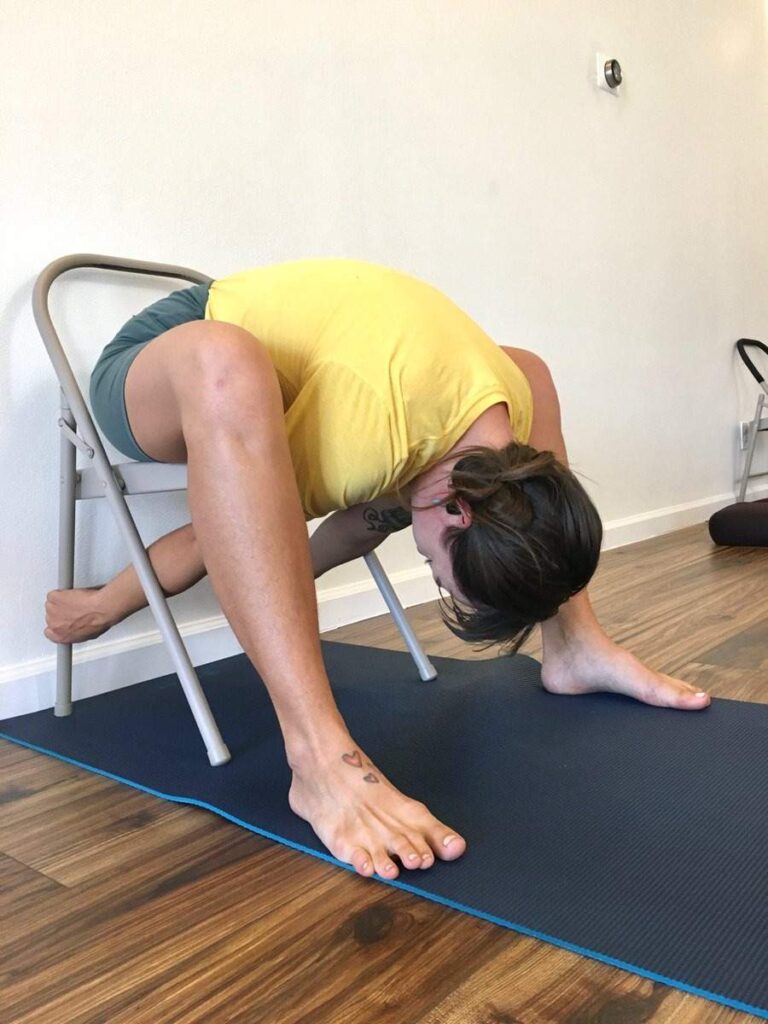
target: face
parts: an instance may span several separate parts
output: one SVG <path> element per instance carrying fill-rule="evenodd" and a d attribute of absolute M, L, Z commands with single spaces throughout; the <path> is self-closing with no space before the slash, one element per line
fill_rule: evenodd
<path fill-rule="evenodd" d="M 449 551 L 443 542 L 443 535 L 448 527 L 467 527 L 471 521 L 471 515 L 466 507 L 456 502 L 449 502 L 447 506 L 437 505 L 421 510 L 412 509 L 412 527 L 417 549 L 427 563 L 438 586 L 447 591 L 458 601 L 465 604 L 471 604 L 458 588 L 453 576 Z"/>

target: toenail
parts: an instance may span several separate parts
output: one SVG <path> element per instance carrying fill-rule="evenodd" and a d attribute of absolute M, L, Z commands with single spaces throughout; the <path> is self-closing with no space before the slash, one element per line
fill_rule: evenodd
<path fill-rule="evenodd" d="M 449 835 L 443 839 L 443 846 L 447 846 L 456 839 L 456 835 Z"/>
<path fill-rule="evenodd" d="M 707 696 L 706 692 L 702 691 L 693 694 L 697 697 L 702 697 Z"/>
<path fill-rule="evenodd" d="M 429 853 L 424 853 L 422 856 L 422 860 L 427 861 L 427 860 L 431 860 L 432 855 Z"/>
<path fill-rule="evenodd" d="M 408 859 L 412 861 L 418 859 L 418 855 L 416 853 L 412 853 L 408 855 Z"/>
<path fill-rule="evenodd" d="M 363 862 L 362 867 L 363 870 L 367 870 L 369 866 L 369 862 L 368 861 L 364 861 L 366 862 Z"/>

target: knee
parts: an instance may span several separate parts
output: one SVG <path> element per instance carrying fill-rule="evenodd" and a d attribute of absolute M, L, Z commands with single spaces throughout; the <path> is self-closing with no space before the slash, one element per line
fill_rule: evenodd
<path fill-rule="evenodd" d="M 204 329 L 200 333 L 193 349 L 193 353 L 198 371 L 208 378 L 231 378 L 238 373 L 274 371 L 270 357 L 265 345 L 255 336 L 245 329 L 233 324 L 206 320 Z"/>
<path fill-rule="evenodd" d="M 233 422 L 243 418 L 252 419 L 256 407 L 283 416 L 284 404 L 277 374 L 266 346 L 250 332 L 238 326 L 221 322 L 208 321 L 197 337 L 193 345 L 182 387 L 186 400 L 181 403 L 199 410 L 203 406 L 210 421 Z"/>
<path fill-rule="evenodd" d="M 192 352 L 190 374 L 199 397 L 204 397 L 209 401 L 221 397 L 225 399 L 230 408 L 238 406 L 238 396 L 268 391 L 280 392 L 277 374 L 266 346 L 247 330 L 232 324 L 217 322 L 208 322 L 207 327 L 199 336 Z"/>

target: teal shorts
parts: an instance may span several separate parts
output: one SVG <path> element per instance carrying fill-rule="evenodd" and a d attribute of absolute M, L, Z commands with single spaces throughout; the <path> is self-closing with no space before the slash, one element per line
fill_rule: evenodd
<path fill-rule="evenodd" d="M 155 462 L 137 444 L 130 427 L 126 413 L 124 391 L 126 376 L 133 360 L 150 341 L 172 327 L 195 320 L 203 320 L 210 284 L 200 284 L 174 292 L 149 306 L 129 320 L 103 350 L 96 363 L 90 376 L 89 393 L 91 409 L 97 425 L 112 445 L 126 456 L 141 462 Z"/>

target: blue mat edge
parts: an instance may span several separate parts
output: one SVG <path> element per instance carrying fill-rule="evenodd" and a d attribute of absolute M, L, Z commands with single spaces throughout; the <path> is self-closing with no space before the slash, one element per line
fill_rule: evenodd
<path fill-rule="evenodd" d="M 426 899 L 569 951 L 685 992 L 768 1020 L 768 1008 L 762 1009 L 649 971 L 645 969 L 517 924 L 436 895 L 395 879 L 386 879 L 374 874 L 372 880 L 406 891 Z M 141 785 L 132 781 L 0 732 L 0 738 L 157 797 L 171 802 L 201 807 L 256 834 L 337 866 L 359 877 L 353 866 L 340 861 L 332 856 L 306 847 L 257 827 L 202 801 L 163 793 Z"/>

